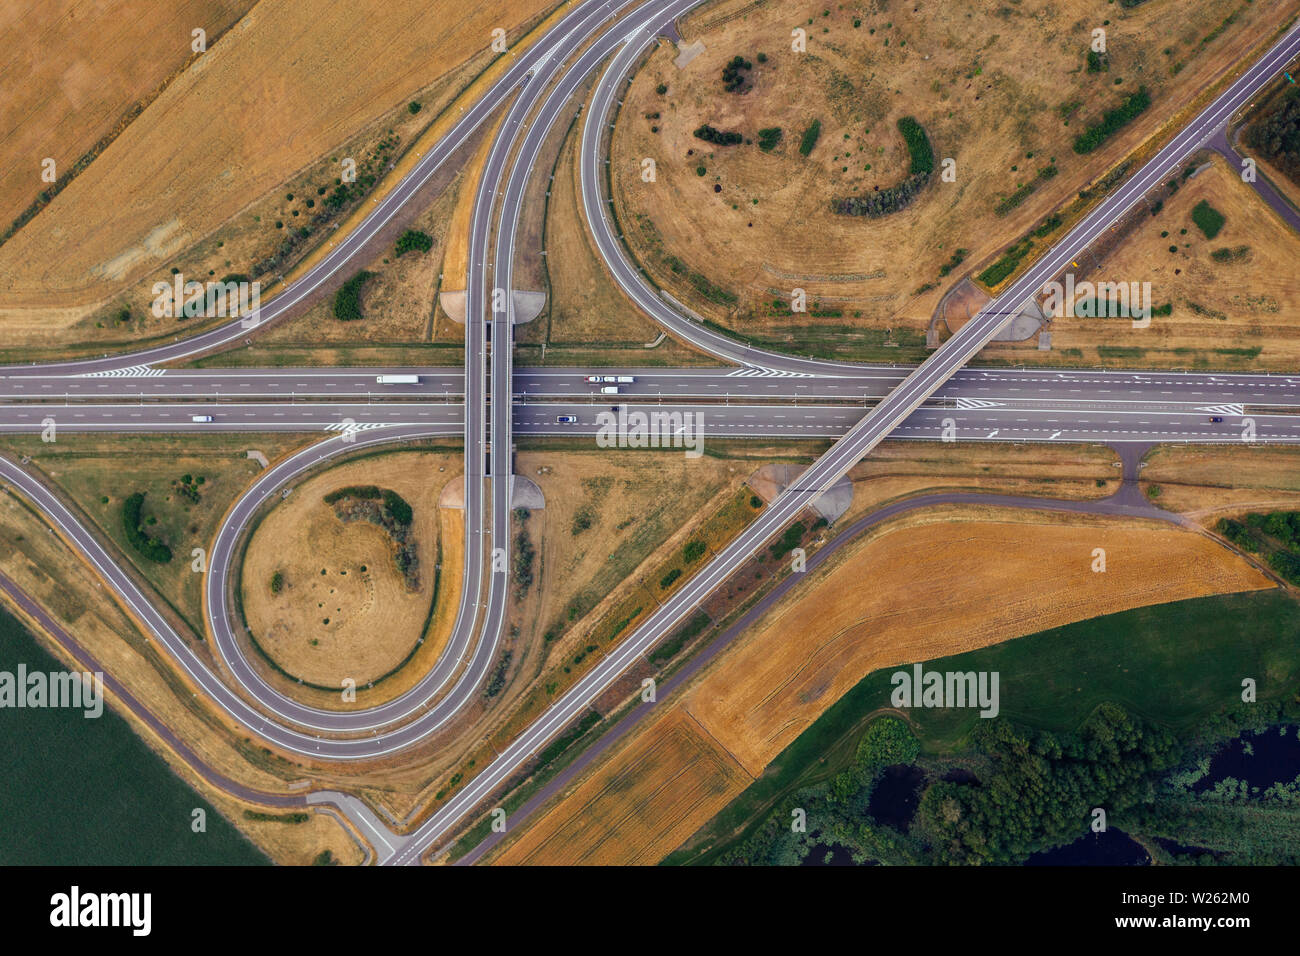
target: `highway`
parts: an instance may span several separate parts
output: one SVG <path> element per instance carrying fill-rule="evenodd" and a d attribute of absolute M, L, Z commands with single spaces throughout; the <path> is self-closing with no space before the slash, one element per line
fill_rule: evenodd
<path fill-rule="evenodd" d="M 0 373 L 0 403 L 178 399 L 216 403 L 275 399 L 277 404 L 326 399 L 353 399 L 371 401 L 462 401 L 465 372 L 458 368 L 321 369 L 168 371 L 146 378 L 65 376 L 60 374 L 7 378 Z M 601 383 L 587 382 L 587 377 L 633 377 L 634 383 L 618 385 L 621 398 L 705 399 L 758 398 L 777 400 L 828 399 L 853 401 L 882 399 L 915 369 L 913 365 L 862 367 L 851 371 L 799 376 L 765 374 L 742 368 L 667 368 L 645 367 L 555 368 L 515 367 L 511 376 L 514 398 L 524 400 L 564 397 L 605 401 Z M 939 387 L 934 397 L 950 399 L 1100 397 L 1146 402 L 1181 401 L 1206 404 L 1300 405 L 1300 376 L 1201 372 L 1027 368 L 963 368 Z M 379 374 L 416 374 L 422 378 L 418 384 L 377 384 Z"/>
<path fill-rule="evenodd" d="M 1093 442 L 1291 443 L 1300 440 L 1300 413 L 1256 413 L 1236 407 L 1095 400 L 1007 399 L 962 409 L 932 402 L 917 408 L 890 434 L 894 437 L 944 441 Z M 340 436 L 334 454 L 347 453 L 350 444 L 342 438 L 370 434 L 374 441 L 393 440 L 414 428 L 427 436 L 462 438 L 465 407 L 459 404 L 400 403 L 322 403 L 287 405 L 246 403 L 230 405 L 148 404 L 0 405 L 0 433 L 41 434 L 53 420 L 57 436 L 69 433 L 106 433 L 323 432 Z M 546 401 L 503 406 L 510 411 L 512 432 L 516 435 L 582 437 L 595 450 L 603 413 L 637 413 L 699 428 L 704 443 L 714 438 L 840 439 L 865 418 L 870 409 L 852 404 L 764 402 L 758 405 L 739 400 L 728 404 L 676 401 L 603 403 Z M 276 480 L 286 486 L 301 477 L 300 471 L 278 472 Z M 1249 417 L 1254 425 L 1254 436 L 1243 438 L 1243 419 Z M 193 422 L 195 416 L 212 418 L 212 422 Z M 558 421 L 571 416 L 575 423 Z"/>

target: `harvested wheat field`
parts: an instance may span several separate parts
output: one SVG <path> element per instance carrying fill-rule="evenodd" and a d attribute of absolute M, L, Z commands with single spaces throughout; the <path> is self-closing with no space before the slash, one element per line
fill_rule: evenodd
<path fill-rule="evenodd" d="M 255 0 L 175 0 L 166 4 L 138 2 L 108 5 L 100 0 L 13 0 L 0 7 L 0 49 L 6 52 L 0 64 L 0 234 L 51 184 L 41 180 L 42 160 L 52 158 L 59 181 L 69 176 L 78 160 L 118 132 L 192 56 L 191 31 L 202 27 L 211 43 L 253 6 Z"/>
<path fill-rule="evenodd" d="M 1166 3 L 1148 3 L 1129 9 L 1088 0 L 1029 0 L 1012 6 L 975 0 L 865 7 L 731 0 L 696 11 L 681 28 L 686 42 L 702 42 L 704 50 L 679 68 L 677 47 L 664 41 L 649 56 L 624 97 L 614 133 L 611 172 L 619 222 L 634 253 L 657 283 L 695 309 L 742 333 L 809 345 L 808 328 L 825 330 L 828 347 L 848 331 L 874 333 L 853 341 L 880 347 L 916 345 L 944 289 L 973 267 L 978 268 L 1139 145 L 1300 8 L 1295 0 L 1242 4 L 1237 0 L 1186 0 L 1173 17 Z M 918 122 L 929 140 L 932 170 L 899 210 L 875 217 L 833 213 L 833 199 L 881 196 L 918 170 L 897 123 L 908 116 Z M 1074 153 L 1075 137 L 1143 87 L 1151 97 L 1146 111 L 1086 156 Z M 1086 69 L 1090 35 L 1106 18 L 1107 56 L 1095 72 Z M 704 125 L 742 138 L 731 146 L 695 135 Z M 790 312 L 794 288 L 807 291 L 807 315 Z M 739 55 L 749 65 L 728 85 L 723 70 Z M 807 33 L 806 53 L 791 50 L 793 27 Z M 655 182 L 644 182 L 641 173 L 644 158 L 656 160 Z M 955 181 L 941 181 L 943 159 L 955 160 Z"/>
<path fill-rule="evenodd" d="M 442 483 L 431 479 L 439 466 L 455 466 L 455 456 L 418 452 L 395 452 L 344 464 L 305 482 L 266 516 L 252 537 L 242 568 L 241 591 L 244 613 L 259 648 L 288 676 L 320 688 L 337 688 L 349 677 L 360 687 L 381 678 L 403 664 L 425 637 L 435 596 L 443 596 L 438 576 L 440 534 L 437 501 Z M 398 542 L 390 531 L 361 514 L 346 523 L 337 513 L 362 499 L 349 495 L 331 505 L 323 496 L 349 487 L 367 485 L 394 491 L 409 503 L 414 514 L 406 536 L 417 563 L 406 575 L 397 567 Z M 424 656 L 436 654 L 438 647 L 421 648 Z"/>
<path fill-rule="evenodd" d="M 1173 306 L 1170 315 L 1154 315 L 1148 328 L 1136 328 L 1124 318 L 1058 318 L 1051 323 L 1053 348 L 1086 365 L 1121 358 L 1146 366 L 1162 366 L 1292 370 L 1300 368 L 1300 273 L 1294 266 L 1300 258 L 1300 239 L 1219 156 L 1215 155 L 1208 165 L 1185 182 L 1155 215 L 1144 215 L 1141 226 L 1096 268 L 1075 279 L 1096 282 L 1150 282 L 1153 307 Z M 1225 217 L 1221 230 L 1210 240 L 1193 222 L 1192 212 L 1203 201 Z"/>
<path fill-rule="evenodd" d="M 640 732 L 596 773 L 527 830 L 494 861 L 509 865 L 622 865 L 653 864 L 686 839 L 698 825 L 697 821 L 710 819 L 751 782 L 750 776 L 685 712 L 676 707 Z"/>
<path fill-rule="evenodd" d="M 492 28 L 516 31 L 555 4 L 551 0 L 493 1 L 467 6 L 422 0 L 372 0 L 342 5 L 322 0 L 264 0 L 172 83 L 117 139 L 30 224 L 0 248 L 0 300 L 11 311 L 1 316 L 11 331 L 43 332 L 46 341 L 90 308 L 140 285 L 146 290 L 173 259 L 254 202 L 380 118 L 396 110 L 466 63 L 488 64 Z M 310 68 L 281 73 L 275 63 L 310 63 Z"/>
<path fill-rule="evenodd" d="M 684 705 L 754 776 L 829 705 L 869 672 L 882 667 L 958 653 L 1084 619 L 1141 606 L 1207 595 L 1272 587 L 1272 582 L 1237 556 L 1208 539 L 1189 532 L 1115 522 L 1030 520 L 1023 522 L 983 520 L 895 526 L 870 539 L 767 617 L 744 642 L 726 655 L 689 696 Z M 1092 571 L 1096 547 L 1106 551 L 1106 572 Z"/>

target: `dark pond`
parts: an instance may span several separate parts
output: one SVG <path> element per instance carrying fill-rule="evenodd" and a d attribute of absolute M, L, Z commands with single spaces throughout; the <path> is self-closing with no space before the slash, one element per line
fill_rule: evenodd
<path fill-rule="evenodd" d="M 1212 758 L 1208 774 L 1193 786 L 1194 793 L 1209 790 L 1224 779 L 1233 778 L 1246 781 L 1251 787 L 1262 791 L 1279 782 L 1291 782 L 1300 772 L 1300 737 L 1295 726 L 1272 727 L 1259 733 L 1248 732 L 1222 746 Z"/>
<path fill-rule="evenodd" d="M 1144 848 L 1122 831 L 1112 827 L 1101 833 L 1089 832 L 1072 843 L 1061 847 L 1036 853 L 1026 860 L 1025 866 L 1136 866 L 1151 865 L 1150 856 Z"/>
<path fill-rule="evenodd" d="M 925 778 L 925 772 L 914 765 L 892 765 L 886 768 L 872 792 L 868 806 L 868 811 L 875 822 L 893 827 L 901 832 L 907 831 L 919 803 L 920 791 Z"/>

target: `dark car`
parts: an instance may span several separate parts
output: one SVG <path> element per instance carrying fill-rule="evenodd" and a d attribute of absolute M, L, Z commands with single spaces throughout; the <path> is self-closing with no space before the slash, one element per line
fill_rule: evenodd
<path fill-rule="evenodd" d="M 1225 419 L 1221 416 L 1213 416 L 1208 420 L 1212 423 L 1222 423 Z"/>

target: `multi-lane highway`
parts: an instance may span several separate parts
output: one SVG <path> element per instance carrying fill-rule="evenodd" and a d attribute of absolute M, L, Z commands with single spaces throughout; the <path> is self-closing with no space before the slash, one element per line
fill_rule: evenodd
<path fill-rule="evenodd" d="M 1255 412 L 1252 407 L 1087 399 L 1051 400 L 1008 398 L 970 403 L 932 402 L 917 408 L 891 433 L 892 437 L 947 441 L 1286 443 L 1300 442 L 1300 409 Z M 327 432 L 340 436 L 331 454 L 346 453 L 357 435 L 367 434 L 372 442 L 396 441 L 416 428 L 426 435 L 463 437 L 464 405 L 401 403 L 340 404 L 323 402 L 289 406 L 253 403 L 229 405 L 173 404 L 126 405 L 122 404 L 24 405 L 0 404 L 0 433 L 41 434 L 54 424 L 55 434 L 98 433 Z M 730 438 L 840 439 L 871 410 L 859 404 L 807 401 L 797 404 L 775 401 L 692 402 L 688 401 L 624 402 L 615 404 L 549 400 L 509 405 L 513 435 L 583 437 L 594 449 L 612 421 L 631 413 L 678 428 L 689 427 L 691 441 Z M 276 480 L 285 485 L 301 477 L 301 471 L 278 472 Z"/>
<path fill-rule="evenodd" d="M 277 370 L 166 370 L 149 377 L 51 375 L 10 377 L 0 369 L 0 402 L 182 399 L 198 402 L 222 403 L 274 399 L 277 405 L 321 399 L 335 400 L 461 402 L 465 381 L 462 368 L 296 368 Z M 619 398 L 658 399 L 728 398 L 878 400 L 900 385 L 916 366 L 864 366 L 813 375 L 767 374 L 739 367 L 666 368 L 652 367 L 582 368 L 516 367 L 511 375 L 514 398 L 524 400 L 564 397 L 605 401 L 602 382 L 587 381 L 592 378 L 633 378 L 634 382 L 619 384 Z M 1300 404 L 1300 375 L 1000 367 L 960 369 L 935 392 L 935 398 L 1078 397 L 1112 397 L 1118 400 L 1273 405 Z M 417 384 L 381 384 L 377 377 L 396 374 L 420 376 Z"/>

